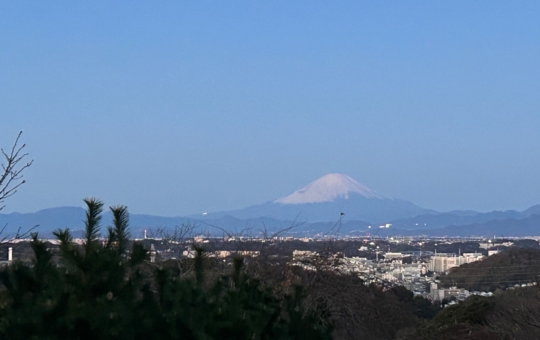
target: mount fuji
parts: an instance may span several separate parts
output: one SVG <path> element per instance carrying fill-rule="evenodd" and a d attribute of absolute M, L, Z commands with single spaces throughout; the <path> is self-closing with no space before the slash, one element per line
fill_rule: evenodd
<path fill-rule="evenodd" d="M 237 232 L 245 227 L 254 232 L 264 229 L 271 232 L 283 230 L 292 225 L 299 224 L 294 230 L 288 231 L 288 235 L 315 235 L 329 232 L 340 220 L 340 232 L 346 235 L 363 235 L 373 229 L 369 229 L 370 225 L 391 223 L 393 228 L 376 230 L 379 236 L 392 235 L 471 236 L 511 235 L 516 236 L 539 235 L 538 224 L 540 220 L 540 204 L 523 211 L 493 211 L 484 213 L 473 211 L 461 211 L 439 212 L 421 208 L 408 201 L 386 197 L 378 193 L 348 176 L 341 174 L 328 174 L 314 181 L 302 188 L 286 196 L 261 204 L 238 210 L 188 216 L 164 217 L 150 215 L 130 214 L 130 225 L 133 237 L 140 237 L 144 229 L 173 228 L 185 224 L 195 225 L 197 233 L 208 233 L 219 236 L 224 231 Z M 58 207 L 41 210 L 34 213 L 21 213 L 0 214 L 0 226 L 3 226 L 1 236 L 13 236 L 19 227 L 24 231 L 36 225 L 41 237 L 51 237 L 51 232 L 58 228 L 70 228 L 77 237 L 83 233 L 85 210 L 79 207 Z M 110 225 L 112 217 L 107 211 L 103 216 L 102 226 Z"/>
<path fill-rule="evenodd" d="M 292 220 L 314 222 L 326 222 L 337 221 L 342 216 L 350 221 L 354 220 L 367 221 L 373 223 L 385 223 L 393 220 L 411 217 L 431 212 L 431 210 L 423 209 L 408 201 L 386 197 L 365 186 L 347 175 L 334 173 L 325 175 L 287 196 L 272 201 L 238 210 L 208 214 L 205 218 L 219 218 L 225 216 L 230 216 L 240 219 L 250 219 L 264 217 L 280 220 Z"/>

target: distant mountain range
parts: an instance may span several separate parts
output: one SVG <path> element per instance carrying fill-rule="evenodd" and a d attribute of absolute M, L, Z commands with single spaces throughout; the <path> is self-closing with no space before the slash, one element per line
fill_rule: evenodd
<path fill-rule="evenodd" d="M 512 218 L 491 220 L 486 222 L 461 225 L 454 225 L 441 228 L 431 229 L 417 229 L 413 230 L 395 229 L 383 229 L 377 236 L 418 236 L 422 235 L 434 237 L 498 237 L 496 238 L 511 237 L 540 236 L 540 215 L 534 214 L 527 217 L 519 219 Z"/>
<path fill-rule="evenodd" d="M 424 229 L 428 230 L 446 227 L 474 224 L 478 224 L 496 220 L 502 220 L 513 219 L 517 220 L 527 218 L 536 214 L 540 214 L 540 205 L 535 205 L 521 212 L 513 210 L 501 211 L 495 211 L 484 213 L 473 211 L 454 211 L 443 213 L 432 213 L 419 215 L 412 218 L 399 219 L 392 222 L 393 228 L 404 229 Z"/>
<path fill-rule="evenodd" d="M 177 226 L 188 225 L 195 225 L 197 233 L 209 233 L 215 235 L 222 235 L 224 230 L 230 233 L 236 233 L 246 229 L 254 229 L 268 224 L 270 231 L 289 227 L 292 222 L 275 220 L 270 218 L 249 219 L 241 220 L 228 215 L 216 220 L 210 219 L 202 221 L 186 217 L 167 217 L 138 214 L 130 214 L 130 228 L 132 237 L 142 237 L 145 229 L 151 234 L 160 229 L 166 229 L 172 233 Z M 81 237 L 84 229 L 85 209 L 77 207 L 59 207 L 41 210 L 34 213 L 19 214 L 21 213 L 0 214 L 0 225 L 5 227 L 2 237 L 6 235 L 13 236 L 19 227 L 23 232 L 37 225 L 36 229 L 42 237 L 50 237 L 55 229 L 71 229 L 74 237 Z M 112 215 L 108 211 L 103 214 L 101 224 L 103 233 L 106 227 L 112 225 Z"/>
<path fill-rule="evenodd" d="M 421 208 L 408 201 L 386 197 L 377 193 L 346 175 L 340 174 L 328 174 L 287 196 L 265 203 L 238 210 L 208 214 L 202 218 L 214 219 L 229 215 L 241 219 L 250 219 L 262 217 L 269 217 L 279 220 L 317 222 L 336 222 L 342 215 L 349 221 L 357 220 L 375 223 L 382 223 L 397 219 L 413 217 L 422 214 L 430 213 L 435 211 Z M 200 218 L 202 216 L 191 216 Z"/>
<path fill-rule="evenodd" d="M 264 230 L 270 234 L 294 225 L 295 227 L 287 231 L 288 235 L 305 236 L 332 234 L 359 236 L 371 235 L 382 236 L 398 235 L 407 236 L 419 235 L 434 236 L 525 236 L 540 235 L 540 204 L 521 212 L 513 210 L 488 212 L 464 211 L 438 212 L 420 207 L 408 201 L 386 197 L 377 193 L 346 175 L 338 174 L 330 174 L 320 178 L 287 196 L 272 201 L 238 210 L 197 215 L 173 217 L 166 217 L 138 214 L 130 214 L 130 223 L 133 237 L 142 237 L 144 228 L 154 232 L 159 228 L 167 228 L 171 231 L 177 226 L 189 224 L 196 226 L 195 232 L 221 235 L 225 233 L 258 235 Z M 36 230 L 44 237 L 48 237 L 57 228 L 71 228 L 75 237 L 83 234 L 85 209 L 74 207 L 58 207 L 25 214 L 16 213 L 0 214 L 0 227 L 6 226 L 2 236 L 14 234 L 20 226 L 22 231 L 39 224 Z M 112 220 L 110 212 L 105 212 L 101 223 L 103 227 L 110 225 Z"/>

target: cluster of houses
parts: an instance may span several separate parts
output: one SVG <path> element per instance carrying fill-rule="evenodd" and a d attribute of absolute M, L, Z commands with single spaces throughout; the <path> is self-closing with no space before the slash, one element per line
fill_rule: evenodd
<path fill-rule="evenodd" d="M 480 253 L 466 253 L 458 255 L 454 254 L 416 251 L 402 252 L 381 252 L 381 256 L 374 260 L 369 260 L 363 257 L 346 257 L 338 253 L 330 256 L 322 257 L 317 252 L 294 250 L 291 265 L 300 266 L 307 270 L 315 270 L 319 266 L 331 266 L 335 270 L 342 273 L 358 275 L 367 284 L 375 284 L 387 287 L 398 285 L 404 286 L 416 294 L 432 300 L 439 301 L 453 297 L 459 300 L 465 299 L 473 294 L 461 288 L 439 288 L 436 280 L 437 274 L 446 273 L 452 268 L 484 259 L 484 255 Z M 483 294 L 487 296 L 492 293 L 475 292 L 474 294 Z M 408 257 L 412 257 L 411 261 L 403 261 Z"/>

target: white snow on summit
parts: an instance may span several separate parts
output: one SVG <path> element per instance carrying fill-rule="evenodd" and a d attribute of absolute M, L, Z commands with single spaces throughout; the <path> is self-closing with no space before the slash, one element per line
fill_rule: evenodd
<path fill-rule="evenodd" d="M 274 203 L 287 204 L 295 204 L 314 203 L 329 202 L 341 198 L 348 199 L 350 193 L 357 193 L 368 198 L 386 198 L 346 175 L 334 173 L 326 175 L 314 181 L 303 188 L 285 197 L 275 200 Z"/>

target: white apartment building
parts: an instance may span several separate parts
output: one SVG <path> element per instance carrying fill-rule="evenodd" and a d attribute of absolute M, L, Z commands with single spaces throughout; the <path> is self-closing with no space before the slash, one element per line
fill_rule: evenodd
<path fill-rule="evenodd" d="M 429 270 L 438 273 L 447 272 L 449 269 L 460 266 L 460 265 L 477 261 L 482 259 L 485 257 L 479 253 L 465 253 L 461 256 L 448 256 L 448 254 L 443 254 L 432 256 L 429 265 Z"/>

